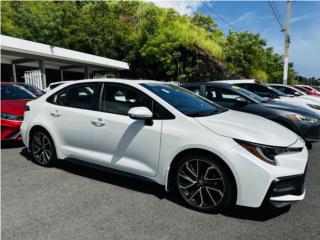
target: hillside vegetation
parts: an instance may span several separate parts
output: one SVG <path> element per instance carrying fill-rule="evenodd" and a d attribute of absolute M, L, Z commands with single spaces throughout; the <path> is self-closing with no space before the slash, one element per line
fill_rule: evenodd
<path fill-rule="evenodd" d="M 278 82 L 282 80 L 282 56 L 273 52 L 273 48 L 268 48 L 265 40 L 261 39 L 260 35 L 249 32 L 229 32 L 226 37 L 214 21 L 209 17 L 197 13 L 192 16 L 182 16 L 172 9 L 164 9 L 157 7 L 153 4 L 133 1 L 112 2 L 19 2 L 1 2 L 1 30 L 2 34 L 84 52 L 129 62 L 131 71 L 120 73 L 123 77 L 171 80 L 184 82 L 203 81 L 234 78 L 254 78 L 264 81 Z M 294 78 L 294 70 L 290 63 L 289 80 Z"/>

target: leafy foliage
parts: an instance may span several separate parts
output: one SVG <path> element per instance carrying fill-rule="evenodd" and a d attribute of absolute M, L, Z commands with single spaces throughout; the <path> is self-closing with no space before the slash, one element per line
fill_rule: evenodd
<path fill-rule="evenodd" d="M 124 76 L 135 78 L 145 78 L 167 80 L 178 80 L 182 82 L 203 81 L 238 77 L 251 78 L 256 78 L 263 81 L 279 81 L 282 77 L 282 57 L 266 46 L 266 41 L 260 38 L 260 35 L 247 32 L 230 32 L 226 37 L 210 17 L 197 13 L 192 16 L 180 16 L 174 9 L 161 9 L 150 3 L 134 1 L 108 1 L 100 2 L 70 1 L 56 2 L 52 1 L 34 2 L 1 2 L 1 28 L 2 34 L 76 50 L 93 54 L 126 61 L 130 63 L 131 72 L 120 73 Z M 289 74 L 289 79 L 293 78 L 295 74 L 291 63 Z"/>

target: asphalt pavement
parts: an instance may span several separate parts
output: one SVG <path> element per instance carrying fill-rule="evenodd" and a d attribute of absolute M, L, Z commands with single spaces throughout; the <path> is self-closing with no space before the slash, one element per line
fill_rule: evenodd
<path fill-rule="evenodd" d="M 168 193 L 159 185 L 107 172 L 78 165 L 70 162 L 62 161 L 54 168 L 44 168 L 33 163 L 29 158 L 24 148 L 15 144 L 2 145 L 1 156 L 1 215 L 2 239 L 34 240 L 95 239 L 153 239 L 157 240 L 166 239 L 198 239 L 247 239 L 296 239 L 301 240 L 320 239 L 320 144 L 316 145 L 310 152 L 307 180 L 307 191 L 305 200 L 293 205 L 289 211 L 282 211 L 237 207 L 218 214 L 206 214 L 189 209 L 182 205 L 172 194 Z"/>

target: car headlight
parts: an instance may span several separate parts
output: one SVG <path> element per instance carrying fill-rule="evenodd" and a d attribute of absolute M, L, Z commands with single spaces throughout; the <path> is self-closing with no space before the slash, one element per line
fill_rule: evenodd
<path fill-rule="evenodd" d="M 267 146 L 249 142 L 244 141 L 236 139 L 234 139 L 236 142 L 252 154 L 261 160 L 272 165 L 277 165 L 276 163 L 275 156 L 289 152 L 288 148 L 284 147 L 279 147 Z"/>
<path fill-rule="evenodd" d="M 320 105 L 311 104 L 307 104 L 308 106 L 317 110 L 320 110 Z"/>
<path fill-rule="evenodd" d="M 1 119 L 16 121 L 23 121 L 23 117 L 21 116 L 19 116 L 12 114 L 1 112 Z"/>
<path fill-rule="evenodd" d="M 291 114 L 293 115 L 289 115 L 288 117 L 295 122 L 309 123 L 313 124 L 311 123 L 315 123 L 319 120 L 318 119 L 311 117 L 306 116 L 298 114 Z"/>

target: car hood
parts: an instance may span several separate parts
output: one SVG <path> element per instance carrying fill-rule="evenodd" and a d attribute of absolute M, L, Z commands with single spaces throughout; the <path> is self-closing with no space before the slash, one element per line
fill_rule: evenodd
<path fill-rule="evenodd" d="M 16 100 L 1 100 L 1 112 L 3 112 L 20 116 L 22 116 L 24 115 L 24 111 L 26 103 L 31 100 L 29 99 L 20 99 Z"/>
<path fill-rule="evenodd" d="M 304 98 L 296 97 L 280 97 L 280 99 L 275 99 L 275 101 L 281 101 L 289 103 L 293 103 L 293 104 L 297 103 L 304 104 L 312 104 L 313 102 L 312 100 Z"/>
<path fill-rule="evenodd" d="M 278 101 L 272 101 L 265 103 L 261 103 L 261 106 L 274 109 L 280 110 L 293 113 L 297 113 L 302 114 L 306 116 L 314 117 L 319 118 L 319 115 L 314 113 L 315 112 L 310 111 L 301 105 L 296 105 L 289 103 Z"/>
<path fill-rule="evenodd" d="M 295 133 L 284 127 L 274 122 L 264 118 L 251 114 L 230 110 L 223 113 L 205 117 L 201 117 L 195 118 L 198 122 L 208 129 L 217 134 L 232 138 L 265 145 L 286 147 L 291 145 L 296 142 L 298 137 Z"/>
<path fill-rule="evenodd" d="M 305 95 L 301 96 L 298 98 L 310 100 L 311 101 L 315 104 L 316 104 L 320 105 L 320 97 L 308 95 Z"/>

